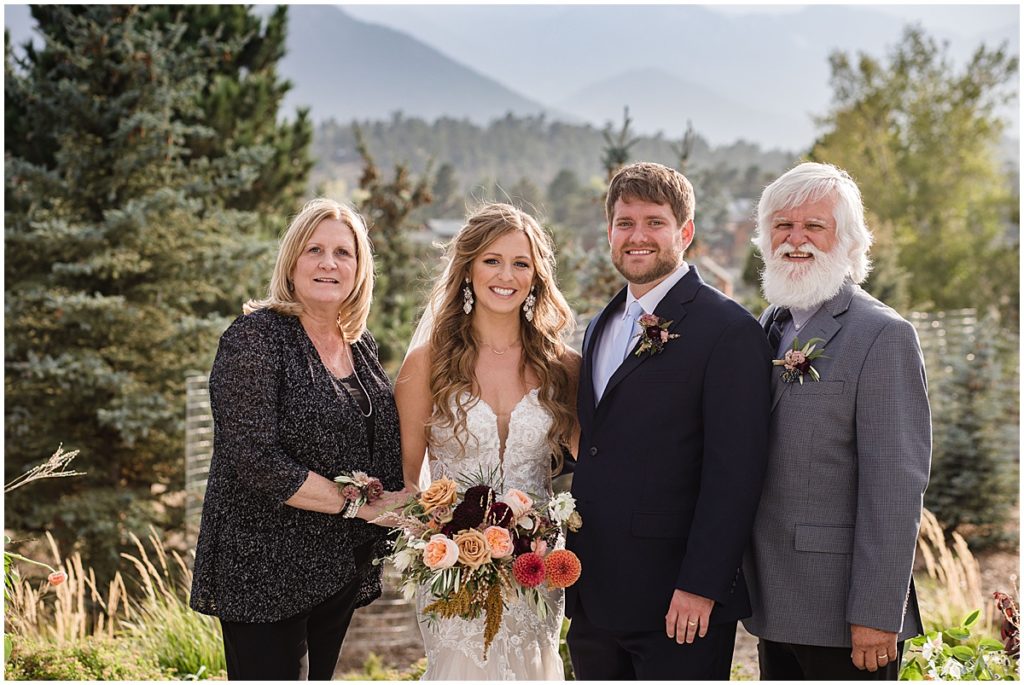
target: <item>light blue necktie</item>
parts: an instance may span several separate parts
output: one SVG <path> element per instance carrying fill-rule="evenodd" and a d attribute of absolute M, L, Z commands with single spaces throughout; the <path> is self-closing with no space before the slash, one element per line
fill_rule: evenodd
<path fill-rule="evenodd" d="M 599 356 L 605 360 L 603 365 L 599 369 L 600 375 L 595 378 L 595 405 L 603 395 L 611 378 L 628 354 L 634 344 L 633 337 L 638 329 L 637 318 L 645 312 L 639 302 L 634 300 L 628 307 L 626 316 L 630 321 L 621 321 L 616 336 L 602 342 L 602 345 L 607 344 L 614 353 L 608 355 L 600 354 Z"/>
<path fill-rule="evenodd" d="M 619 345 L 622 352 L 620 361 L 625 360 L 631 350 L 635 344 L 635 337 L 640 328 L 638 321 L 639 317 L 645 313 L 643 308 L 638 300 L 633 300 L 627 309 L 626 316 L 629 324 L 622 326 L 621 330 L 626 331 L 625 340 L 620 340 Z"/>

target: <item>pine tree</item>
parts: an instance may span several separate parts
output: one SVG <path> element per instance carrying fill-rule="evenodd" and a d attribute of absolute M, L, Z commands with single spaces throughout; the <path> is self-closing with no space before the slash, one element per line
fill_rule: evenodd
<path fill-rule="evenodd" d="M 930 397 L 933 415 L 933 444 L 931 476 L 924 505 L 934 513 L 947 532 L 958 529 L 974 545 L 1005 541 L 1005 527 L 1011 521 L 1017 503 L 1018 485 L 1019 406 L 1018 402 L 1019 352 L 1017 336 L 993 333 L 999 330 L 999 322 L 990 315 L 960 335 L 947 329 L 948 350 L 941 358 L 941 362 L 931 364 Z"/>
<path fill-rule="evenodd" d="M 246 193 L 274 153 L 266 146 L 241 147 L 224 140 L 216 159 L 198 155 L 188 145 L 219 135 L 201 122 L 210 62 L 239 49 L 240 42 L 205 37 L 189 43 L 184 24 L 156 24 L 136 6 L 79 6 L 50 6 L 37 15 L 46 46 L 16 61 L 7 53 L 5 92 L 8 106 L 5 186 L 6 470 L 8 478 L 61 443 L 79 450 L 86 477 L 62 485 L 76 493 L 60 502 L 7 511 L 9 526 L 50 526 L 56 516 L 60 538 L 86 543 L 99 570 L 116 561 L 116 547 L 130 527 L 153 519 L 151 485 L 182 488 L 183 397 L 186 372 L 209 368 L 218 336 L 244 299 L 263 287 L 271 256 L 265 245 L 251 237 L 258 217 L 229 206 Z"/>
<path fill-rule="evenodd" d="M 640 139 L 632 136 L 630 126 L 632 122 L 626 106 L 623 116 L 623 125 L 617 134 L 613 137 L 610 123 L 602 132 L 605 142 L 602 160 L 606 173 L 606 180 L 610 183 L 615 174 L 629 162 L 631 149 Z"/>
<path fill-rule="evenodd" d="M 358 208 L 368 222 L 369 234 L 374 247 L 376 280 L 374 290 L 374 301 L 368 326 L 378 341 L 381 362 L 390 372 L 396 372 L 414 330 L 415 316 L 424 299 L 426 266 L 417 257 L 406 233 L 411 229 L 409 217 L 416 209 L 431 203 L 429 172 L 418 179 L 413 179 L 405 164 L 396 165 L 393 180 L 387 181 L 382 179 L 373 157 L 364 142 L 361 130 L 356 127 L 356 147 L 363 160 L 363 172 L 359 185 L 364 194 Z"/>
<path fill-rule="evenodd" d="M 313 164 L 309 149 L 313 137 L 307 109 L 299 109 L 293 121 L 277 122 L 278 111 L 291 84 L 277 76 L 277 64 L 284 55 L 287 26 L 287 7 L 281 5 L 264 21 L 245 5 L 143 5 L 134 8 L 134 20 L 142 28 L 158 28 L 180 23 L 184 28 L 180 44 L 199 46 L 214 36 L 223 48 L 195 65 L 204 77 L 196 111 L 182 120 L 211 130 L 185 139 L 188 158 L 216 160 L 244 147 L 271 154 L 249 173 L 254 174 L 246 189 L 235 193 L 226 204 L 234 209 L 259 211 L 259 218 L 276 234 L 280 228 L 280 217 L 292 213 L 307 193 L 306 182 Z M 8 149 L 14 154 L 39 162 L 52 163 L 59 146 L 43 132 L 49 129 L 25 118 L 20 111 L 8 108 L 8 133 L 13 119 L 17 119 L 19 132 L 27 133 L 8 142 Z M 33 5 L 32 14 L 42 32 L 55 40 L 66 40 L 67 32 L 60 24 L 60 17 L 88 15 L 88 6 Z M 47 65 L 53 54 L 38 54 L 30 48 L 27 60 Z M 25 148 L 40 147 L 33 156 Z M 45 143 L 40 146 L 40 133 Z"/>

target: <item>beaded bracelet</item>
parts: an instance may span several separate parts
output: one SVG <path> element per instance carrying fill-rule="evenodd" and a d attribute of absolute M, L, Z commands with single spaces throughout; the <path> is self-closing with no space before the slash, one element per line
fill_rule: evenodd
<path fill-rule="evenodd" d="M 362 505 L 373 502 L 380 498 L 383 492 L 383 485 L 379 479 L 369 476 L 364 472 L 356 471 L 349 474 L 342 474 L 334 478 L 344 499 L 347 503 L 341 514 L 343 518 L 354 518 Z"/>
<path fill-rule="evenodd" d="M 355 518 L 361 505 L 355 501 L 347 501 L 346 505 L 342 511 L 341 514 L 343 518 Z"/>

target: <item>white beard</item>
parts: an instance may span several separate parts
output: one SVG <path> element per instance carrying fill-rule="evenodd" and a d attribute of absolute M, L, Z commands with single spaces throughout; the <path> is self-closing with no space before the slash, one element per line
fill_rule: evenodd
<path fill-rule="evenodd" d="M 799 251 L 810 253 L 815 257 L 809 264 L 790 263 L 784 260 L 782 256 L 796 249 L 784 242 L 766 261 L 765 269 L 762 274 L 762 291 L 768 303 L 778 306 L 801 309 L 811 309 L 832 298 L 840 291 L 850 270 L 850 262 L 837 246 L 830 252 L 822 252 L 809 243 L 800 247 Z"/>

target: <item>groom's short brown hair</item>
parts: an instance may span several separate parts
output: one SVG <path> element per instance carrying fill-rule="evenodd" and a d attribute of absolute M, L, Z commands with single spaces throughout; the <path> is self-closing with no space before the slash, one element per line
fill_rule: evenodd
<path fill-rule="evenodd" d="M 657 163 L 640 162 L 623 167 L 612 179 L 608 189 L 605 209 L 608 222 L 612 221 L 615 204 L 621 197 L 628 201 L 636 200 L 669 205 L 680 225 L 694 218 L 695 197 L 692 185 L 684 175 L 676 170 Z"/>

